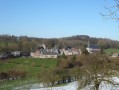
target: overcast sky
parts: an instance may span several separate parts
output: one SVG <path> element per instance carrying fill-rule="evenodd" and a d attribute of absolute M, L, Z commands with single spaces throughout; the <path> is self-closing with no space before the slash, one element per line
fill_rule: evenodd
<path fill-rule="evenodd" d="M 113 4 L 114 3 L 110 0 L 106 0 L 109 2 L 105 2 L 105 0 L 0 0 L 0 34 L 6 34 L 15 35 L 17 36 L 24 35 L 36 37 L 49 38 L 56 38 L 69 36 L 76 35 L 88 35 L 94 37 L 111 38 L 109 39 L 119 40 L 119 33 L 118 22 L 111 20 L 105 20 L 100 14 L 100 12 L 105 13 L 106 13 L 106 9 L 105 11 L 104 6 L 111 4 Z"/>

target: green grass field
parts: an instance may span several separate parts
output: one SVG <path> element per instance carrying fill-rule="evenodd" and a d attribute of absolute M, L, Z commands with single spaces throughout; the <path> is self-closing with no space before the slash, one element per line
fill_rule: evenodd
<path fill-rule="evenodd" d="M 110 49 L 105 49 L 104 51 L 107 55 L 111 55 L 113 53 L 119 53 L 119 49 L 109 48 Z"/>
<path fill-rule="evenodd" d="M 6 72 L 11 69 L 18 69 L 23 70 L 27 72 L 27 77 L 24 79 L 20 79 L 12 81 L 6 81 L 3 83 L 2 81 L 0 84 L 0 90 L 6 90 L 4 89 L 8 90 L 12 90 L 15 85 L 15 87 L 18 86 L 26 84 L 33 83 L 39 82 L 38 81 L 37 76 L 38 78 L 38 72 L 39 74 L 41 70 L 44 69 L 55 68 L 57 64 L 57 61 L 59 60 L 55 59 L 47 59 L 31 58 L 14 58 L 16 59 L 12 59 L 0 62 L 0 72 Z"/>

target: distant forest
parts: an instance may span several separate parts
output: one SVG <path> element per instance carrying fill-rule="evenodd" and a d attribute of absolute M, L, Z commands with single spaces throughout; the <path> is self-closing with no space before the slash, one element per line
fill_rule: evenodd
<path fill-rule="evenodd" d="M 61 48 L 65 48 L 70 47 L 79 48 L 81 49 L 87 47 L 88 40 L 89 42 L 90 40 L 90 44 L 93 45 L 99 45 L 101 48 L 106 49 L 111 48 L 115 48 L 119 49 L 119 41 L 103 38 L 89 37 L 91 36 L 83 35 L 78 35 L 69 37 L 57 38 L 49 38 L 51 39 L 45 38 L 37 38 L 33 37 L 23 36 L 18 37 L 13 35 L 0 35 L 0 53 L 9 52 L 17 50 L 24 52 L 27 52 L 25 51 L 29 52 L 34 51 L 39 48 L 39 47 L 41 44 L 45 44 L 47 48 L 54 48 L 52 47 L 56 46 L 60 49 Z"/>

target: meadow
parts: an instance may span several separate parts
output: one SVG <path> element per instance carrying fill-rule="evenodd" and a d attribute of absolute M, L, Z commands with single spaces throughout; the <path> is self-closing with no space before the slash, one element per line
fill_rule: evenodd
<path fill-rule="evenodd" d="M 56 67 L 57 63 L 58 60 L 56 59 L 47 59 L 31 58 L 13 58 L 15 59 L 10 59 L 2 61 L 0 61 L 0 72 L 6 72 L 12 69 L 21 70 L 23 70 L 27 72 L 27 74 L 25 78 L 24 79 L 20 79 L 7 81 L 1 81 L 0 84 L 0 90 L 12 90 L 13 88 L 14 87 L 26 84 L 33 83 L 37 83 L 38 81 L 38 74 L 39 74 L 41 70 L 45 69 L 54 68 Z"/>
<path fill-rule="evenodd" d="M 107 49 L 105 49 L 104 52 L 108 55 L 110 55 L 114 53 L 119 53 L 119 49 L 111 48 Z"/>

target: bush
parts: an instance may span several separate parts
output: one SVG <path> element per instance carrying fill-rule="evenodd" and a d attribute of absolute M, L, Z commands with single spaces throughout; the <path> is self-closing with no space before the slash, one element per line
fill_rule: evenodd
<path fill-rule="evenodd" d="M 20 70 L 14 69 L 12 69 L 8 71 L 8 73 L 11 79 L 12 77 L 13 81 L 14 79 L 19 78 L 25 78 L 27 74 L 27 72 Z"/>
<path fill-rule="evenodd" d="M 8 79 L 9 78 L 9 74 L 5 72 L 1 72 L 0 75 L 0 80 Z"/>

